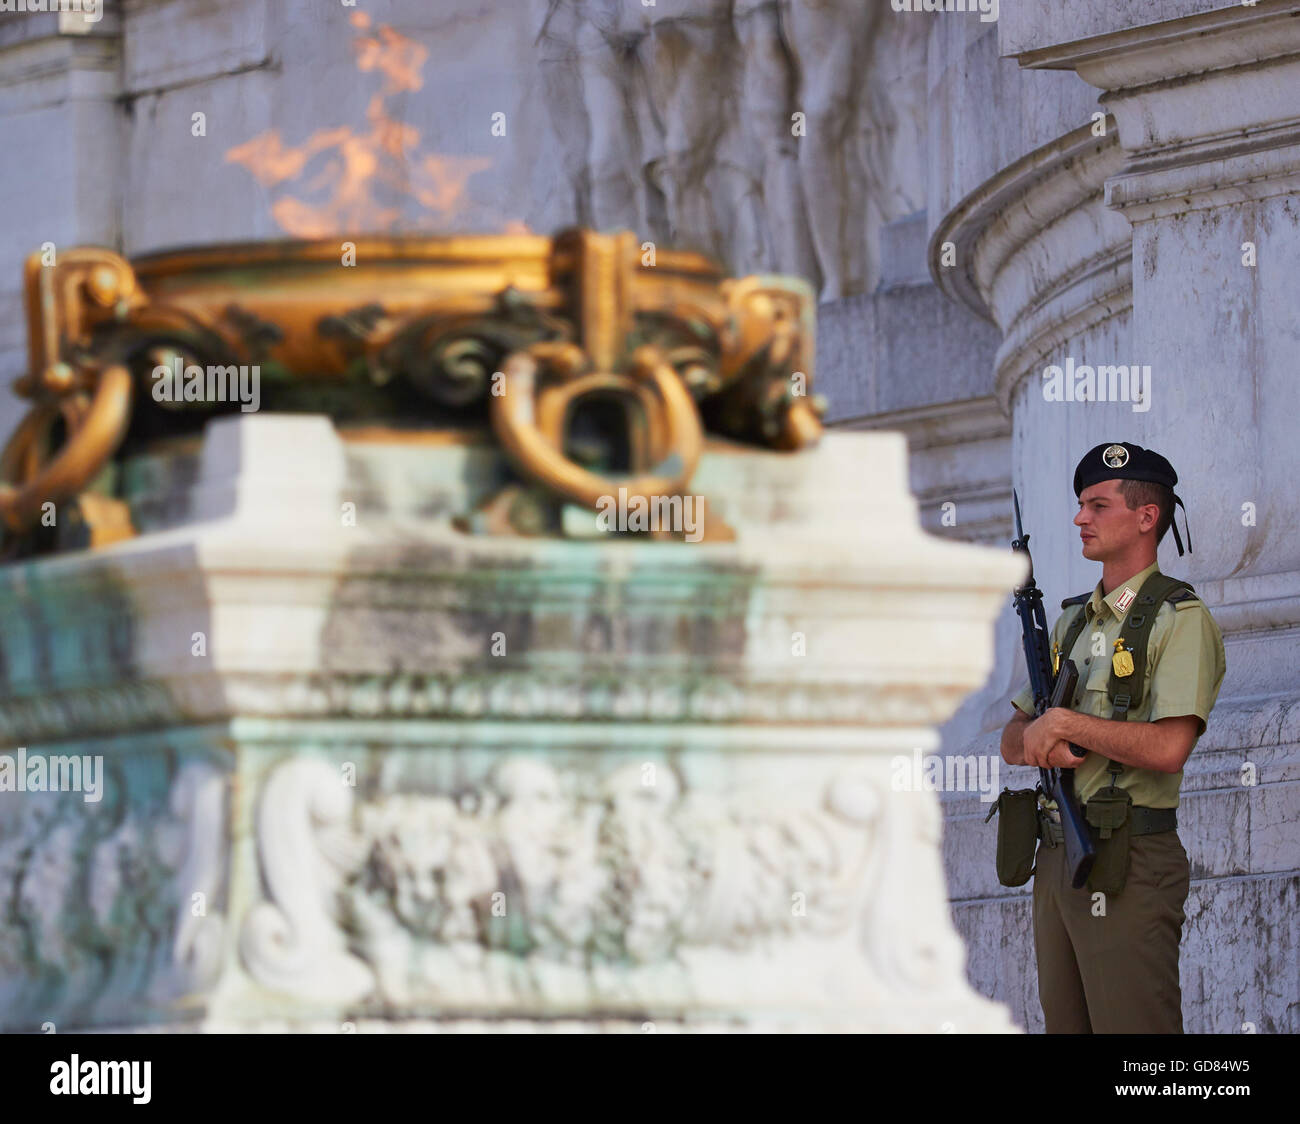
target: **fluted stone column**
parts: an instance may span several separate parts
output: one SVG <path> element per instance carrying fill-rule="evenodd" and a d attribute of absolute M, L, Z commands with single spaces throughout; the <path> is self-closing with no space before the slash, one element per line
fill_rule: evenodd
<path fill-rule="evenodd" d="M 1297 457 L 1293 428 L 1300 396 L 1294 376 L 1300 235 L 1297 212 L 1300 38 L 1293 4 L 1227 5 L 1208 13 L 1173 0 L 1157 5 L 1091 3 L 1051 9 L 1007 3 L 999 25 L 1000 52 L 1020 61 L 1015 80 L 1030 98 L 1039 79 L 1047 92 L 1067 81 L 1099 98 L 1108 116 L 1106 137 L 1094 137 L 1086 112 L 1050 139 L 976 183 L 939 220 L 930 251 L 935 274 L 954 299 L 985 305 L 1005 333 L 993 377 L 1014 422 L 1013 475 L 1030 521 L 1040 579 L 1050 600 L 1090 588 L 1096 571 L 1079 557 L 1069 480 L 1074 463 L 1090 446 L 1111 437 L 1157 447 L 1174 462 L 1190 513 L 1194 554 L 1179 560 L 1170 537 L 1161 548 L 1162 569 L 1189 577 L 1210 606 L 1225 635 L 1228 670 L 1217 708 L 1186 772 L 1179 823 L 1194 869 L 1183 951 L 1184 1014 L 1189 1031 L 1294 1030 L 1297 951 L 1293 920 L 1300 853 L 1285 826 L 1297 810 L 1295 719 L 1300 532 L 1290 514 Z M 972 975 L 980 987 L 1009 998 L 1031 1027 L 1038 1024 L 1024 895 L 1010 895 L 964 859 L 974 825 L 961 808 L 950 808 L 958 923 L 972 944 Z M 1072 363 L 1150 366 L 1150 393 L 1143 402 L 1053 401 L 1042 385 L 1046 368 Z M 938 254 L 945 240 L 957 246 L 957 266 L 945 273 Z M 1019 658 L 1003 648 L 1001 666 L 1019 676 Z"/>
<path fill-rule="evenodd" d="M 1014 206 L 1017 191 L 1037 185 L 1036 205 L 1077 222 L 1097 221 L 1102 186 L 1097 172 L 1080 179 L 1076 158 L 1090 153 L 1093 164 L 1103 156 L 1109 142 L 1085 134 L 1094 105 L 1091 90 L 1072 75 L 1026 75 L 998 60 L 997 25 L 981 22 L 977 16 L 945 15 L 934 20 L 929 42 L 929 113 L 930 157 L 927 175 L 930 267 L 943 296 L 993 325 L 1000 341 L 1019 313 L 1012 279 L 1021 266 L 1067 279 L 1061 288 L 1081 300 L 1064 262 L 1031 262 L 1032 247 L 1018 245 L 1015 225 L 1026 226 L 1026 210 Z M 998 469 L 972 459 L 969 439 L 955 445 L 946 458 L 954 468 L 949 497 L 956 505 L 956 526 L 933 526 L 936 534 L 962 536 L 970 529 L 959 489 L 975 482 L 984 494 L 985 539 L 1005 547 L 1011 536 L 1010 490 L 1013 482 L 1024 489 L 1025 481 L 1012 473 L 1012 442 L 1024 443 L 1025 429 L 1013 430 L 1008 399 L 1012 371 L 1024 373 L 1051 344 L 1028 333 L 1019 350 L 1001 343 L 985 361 L 981 391 L 1010 436 L 987 444 Z M 942 733 L 947 753 L 997 753 L 997 737 L 1018 670 L 1018 631 L 1009 600 L 996 625 L 998 660 L 988 684 L 968 699 Z M 981 841 L 988 838 L 979 806 L 958 812 L 965 802 L 955 799 L 947 849 L 956 895 L 986 891 L 991 876 L 979 858 Z M 1063 575 L 1044 573 L 1049 597 L 1073 592 Z M 982 412 L 963 411 L 962 418 L 981 424 L 980 445 L 994 429 Z M 997 303 L 980 292 L 980 270 L 986 278 L 1000 277 Z M 1035 546 L 1050 529 L 1042 519 L 1035 524 Z M 1103 242 L 1116 243 L 1123 235 L 1112 230 Z M 989 249 L 980 249 L 987 233 Z"/>

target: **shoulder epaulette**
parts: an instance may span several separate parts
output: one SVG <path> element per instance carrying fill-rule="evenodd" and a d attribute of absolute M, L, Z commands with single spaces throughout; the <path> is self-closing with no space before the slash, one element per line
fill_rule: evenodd
<path fill-rule="evenodd" d="M 1091 592 L 1073 597 L 1065 599 L 1060 603 L 1063 610 L 1073 605 L 1084 604 L 1091 598 Z"/>
<path fill-rule="evenodd" d="M 1192 588 L 1189 586 L 1178 590 L 1166 596 L 1165 600 L 1171 603 L 1176 604 L 1186 601 L 1193 600 L 1199 600 L 1198 596 Z"/>

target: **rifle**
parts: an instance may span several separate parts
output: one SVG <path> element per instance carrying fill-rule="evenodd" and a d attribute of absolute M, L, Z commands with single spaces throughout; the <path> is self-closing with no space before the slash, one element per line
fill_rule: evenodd
<path fill-rule="evenodd" d="M 1029 572 L 1025 583 L 1014 590 L 1013 602 L 1022 626 L 1024 651 L 1037 717 L 1050 707 L 1069 705 L 1078 681 L 1078 671 L 1073 659 L 1063 659 L 1058 673 L 1054 674 L 1049 649 L 1049 637 L 1041 592 L 1036 585 L 1028 544 L 1029 536 L 1023 532 L 1018 496 L 1012 489 L 1017 538 L 1012 542 L 1012 550 L 1024 554 L 1029 563 Z M 1040 768 L 1039 792 L 1055 801 L 1060 814 L 1072 886 L 1077 889 L 1085 884 L 1095 860 L 1095 848 L 1075 794 L 1073 769 Z M 1072 744 L 1069 749 L 1078 757 L 1085 757 L 1087 752 Z"/>

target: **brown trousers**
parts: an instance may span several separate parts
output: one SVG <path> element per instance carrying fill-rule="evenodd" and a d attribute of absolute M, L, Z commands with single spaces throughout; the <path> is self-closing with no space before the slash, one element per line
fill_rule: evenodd
<path fill-rule="evenodd" d="M 1033 915 L 1040 998 L 1048 1033 L 1123 1033 L 1178 1034 L 1183 1033 L 1178 955 L 1189 881 L 1189 861 L 1176 831 L 1132 837 L 1128 877 L 1123 892 L 1096 899 L 1087 888 L 1075 890 L 1070 886 L 1063 845 L 1053 848 L 1039 841 L 1033 894 Z"/>

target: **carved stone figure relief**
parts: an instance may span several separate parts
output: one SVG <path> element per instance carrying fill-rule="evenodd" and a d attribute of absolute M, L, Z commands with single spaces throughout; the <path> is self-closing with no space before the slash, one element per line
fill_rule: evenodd
<path fill-rule="evenodd" d="M 886 4 L 851 0 L 690 0 L 646 6 L 615 0 L 534 0 L 534 46 L 544 100 L 577 220 L 604 229 L 627 225 L 675 245 L 699 248 L 723 259 L 733 269 L 774 271 L 807 277 L 827 300 L 873 289 L 879 276 L 879 226 L 916 211 L 924 202 L 925 46 L 930 20 L 895 17 Z"/>

